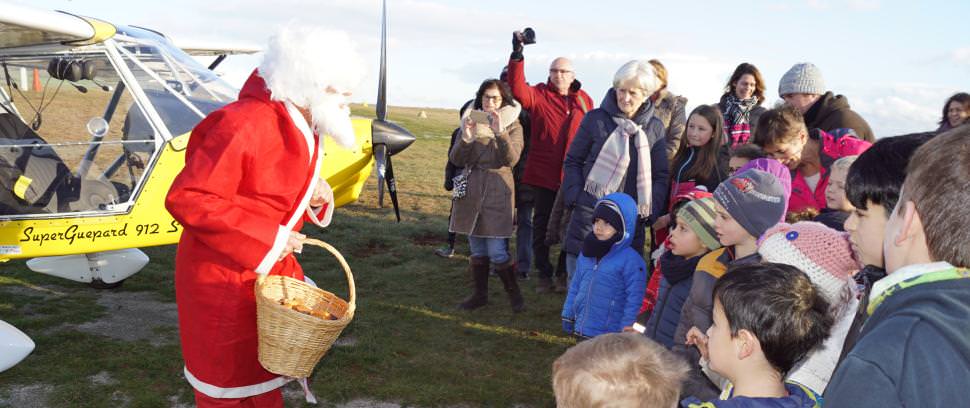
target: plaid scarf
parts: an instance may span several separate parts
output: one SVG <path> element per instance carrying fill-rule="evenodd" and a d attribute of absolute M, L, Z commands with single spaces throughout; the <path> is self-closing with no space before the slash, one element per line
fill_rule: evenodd
<path fill-rule="evenodd" d="M 753 97 L 746 99 L 739 99 L 734 94 L 730 94 L 725 97 L 724 104 L 726 108 L 725 116 L 725 132 L 732 148 L 740 144 L 748 143 L 750 136 L 750 127 L 749 118 L 750 112 L 757 104 L 757 98 Z"/>
<path fill-rule="evenodd" d="M 751 98 L 745 99 L 738 99 L 735 95 L 731 94 L 726 97 L 726 106 L 725 119 L 729 121 L 733 125 L 745 123 L 745 124 L 749 123 L 749 116 L 751 109 L 755 107 L 757 103 L 757 98 L 752 96 Z"/>
<path fill-rule="evenodd" d="M 602 147 L 588 175 L 584 189 L 598 199 L 610 193 L 619 191 L 630 162 L 629 143 L 630 137 L 635 137 L 634 142 L 638 153 L 637 178 L 636 182 L 637 190 L 637 212 L 642 217 L 647 217 L 651 211 L 651 174 L 650 147 L 646 134 L 639 125 L 629 119 L 618 117 L 612 117 L 617 125 Z"/>

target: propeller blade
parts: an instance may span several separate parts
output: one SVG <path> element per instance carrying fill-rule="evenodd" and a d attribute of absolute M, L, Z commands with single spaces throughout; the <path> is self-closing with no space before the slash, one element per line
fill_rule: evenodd
<path fill-rule="evenodd" d="M 387 168 L 386 166 L 387 173 L 385 179 L 388 187 L 388 191 L 392 202 L 396 217 L 398 223 L 401 221 L 400 211 L 399 206 L 397 194 L 396 182 L 393 171 L 391 156 L 388 156 L 387 161 Z"/>
<path fill-rule="evenodd" d="M 377 182 L 378 192 L 378 203 L 380 208 L 383 208 L 384 196 L 384 189 L 386 169 L 389 161 L 389 156 L 387 153 L 387 146 L 384 144 L 379 144 L 374 146 L 374 151 L 375 161 L 377 168 L 378 184 Z"/>
<path fill-rule="evenodd" d="M 376 113 L 378 121 L 384 121 L 386 118 L 387 103 L 386 96 L 386 26 L 387 19 L 386 6 L 386 0 L 382 4 L 381 42 L 380 65 L 379 75 L 378 96 L 376 107 Z"/>

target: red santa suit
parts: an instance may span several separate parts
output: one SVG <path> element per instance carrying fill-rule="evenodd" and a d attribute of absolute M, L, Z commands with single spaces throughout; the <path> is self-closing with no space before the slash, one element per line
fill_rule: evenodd
<path fill-rule="evenodd" d="M 175 180 L 166 199 L 166 209 L 185 227 L 177 250 L 175 280 L 181 342 L 187 380 L 201 396 L 196 400 L 202 405 L 209 401 L 230 402 L 226 399 L 264 399 L 255 405 L 264 405 L 268 396 L 272 405 L 283 406 L 278 388 L 289 380 L 266 371 L 257 360 L 257 334 L 254 284 L 258 273 L 278 274 L 303 279 L 302 269 L 292 254 L 277 262 L 291 231 L 300 231 L 303 217 L 321 226 L 328 224 L 332 215 L 331 205 L 311 210 L 308 205 L 319 175 L 320 143 L 299 111 L 288 103 L 271 100 L 263 78 L 255 70 L 241 90 L 238 100 L 210 114 L 193 131 L 187 148 L 185 167 Z"/>

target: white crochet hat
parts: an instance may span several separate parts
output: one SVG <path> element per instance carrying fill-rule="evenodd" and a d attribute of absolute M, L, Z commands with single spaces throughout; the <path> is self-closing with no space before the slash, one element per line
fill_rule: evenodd
<path fill-rule="evenodd" d="M 805 273 L 821 291 L 823 295 L 833 308 L 845 303 L 853 293 L 852 274 L 859 269 L 859 264 L 854 257 L 847 234 L 837 231 L 817 222 L 800 222 L 793 224 L 780 223 L 766 232 L 759 246 L 758 251 L 764 261 L 795 266 Z"/>

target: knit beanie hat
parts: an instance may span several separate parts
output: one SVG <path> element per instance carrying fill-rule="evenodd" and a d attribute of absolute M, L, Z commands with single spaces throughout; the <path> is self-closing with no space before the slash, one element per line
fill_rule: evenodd
<path fill-rule="evenodd" d="M 764 261 L 792 265 L 803 271 L 821 291 L 823 295 L 833 308 L 843 305 L 850 300 L 854 288 L 852 274 L 861 267 L 854 257 L 847 234 L 827 227 L 821 223 L 804 221 L 793 224 L 782 223 L 768 230 L 759 246 L 758 251 Z"/>
<path fill-rule="evenodd" d="M 721 245 L 717 237 L 714 224 L 715 214 L 715 202 L 713 198 L 709 197 L 693 200 L 684 205 L 677 213 L 677 218 L 684 221 L 700 240 L 707 249 L 712 250 L 719 248 Z"/>
<path fill-rule="evenodd" d="M 779 83 L 779 96 L 783 96 L 788 94 L 799 93 L 821 95 L 826 93 L 826 88 L 824 79 L 818 67 L 810 63 L 797 63 L 784 74 Z"/>
<path fill-rule="evenodd" d="M 760 158 L 749 161 L 736 172 L 740 173 L 752 168 L 764 171 L 773 175 L 779 182 L 783 188 L 784 192 L 784 202 L 787 209 L 791 193 L 791 171 L 782 163 L 772 158 Z M 780 221 L 785 221 L 785 213 L 783 213 Z"/>
<path fill-rule="evenodd" d="M 761 170 L 750 169 L 733 176 L 721 183 L 715 191 L 714 198 L 752 237 L 759 238 L 766 231 L 779 222 L 786 209 L 783 187 L 774 176 Z"/>
<path fill-rule="evenodd" d="M 602 219 L 610 225 L 616 230 L 618 235 L 622 236 L 625 230 L 621 214 L 620 214 L 619 209 L 615 204 L 604 199 L 597 204 L 593 212 L 593 220 Z"/>

